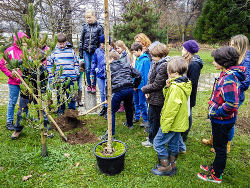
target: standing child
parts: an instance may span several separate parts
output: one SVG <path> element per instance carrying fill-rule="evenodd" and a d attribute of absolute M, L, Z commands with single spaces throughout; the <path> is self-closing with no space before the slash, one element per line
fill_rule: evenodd
<path fill-rule="evenodd" d="M 170 58 L 171 57 L 167 56 L 169 51 L 166 45 L 161 43 L 157 43 L 150 51 L 150 53 L 152 57 L 152 63 L 148 76 L 148 81 L 147 85 L 142 87 L 142 92 L 146 95 L 147 101 L 149 105 L 148 110 L 149 134 L 147 141 L 142 142 L 142 146 L 149 147 L 153 146 L 153 141 L 158 131 L 160 126 L 160 122 L 161 110 L 163 106 L 164 102 L 163 89 L 168 78 L 167 69 L 167 62 Z"/>
<path fill-rule="evenodd" d="M 111 109 L 112 111 L 112 134 L 114 138 L 115 132 L 115 114 L 118 110 L 120 106 L 121 101 L 124 101 L 124 105 L 125 109 L 126 117 L 128 128 L 132 129 L 133 127 L 133 104 L 132 106 L 133 98 L 133 93 L 134 89 L 132 88 L 137 88 L 140 83 L 141 79 L 140 72 L 133 68 L 129 65 L 124 62 L 123 63 L 123 59 L 120 59 L 120 54 L 115 51 L 111 51 L 109 56 L 110 60 L 111 79 L 112 91 Z M 100 138 L 106 140 L 108 136 L 107 132 Z"/>
<path fill-rule="evenodd" d="M 141 77 L 142 77 L 140 85 L 135 89 L 133 97 L 134 98 L 135 110 L 135 115 L 134 122 L 138 122 L 140 119 L 142 113 L 143 119 L 143 123 L 140 125 L 143 127 L 147 127 L 148 125 L 148 118 L 147 105 L 145 95 L 142 91 L 141 88 L 147 84 L 148 77 L 148 73 L 150 68 L 150 61 L 149 56 L 142 52 L 142 46 L 140 43 L 136 42 L 131 46 L 131 50 L 133 54 L 137 57 L 135 64 L 135 69 L 136 69 L 141 73 Z"/>
<path fill-rule="evenodd" d="M 74 86 L 74 83 L 77 82 L 77 78 L 79 75 L 79 65 L 77 57 L 73 49 L 72 50 L 72 46 L 68 41 L 67 43 L 66 35 L 60 32 L 57 36 L 57 40 L 58 40 L 56 48 L 54 50 L 51 55 L 48 59 L 47 64 L 47 68 L 49 73 L 49 77 L 51 78 L 55 75 L 52 74 L 52 69 L 55 63 L 56 65 L 56 73 L 57 75 L 60 71 L 61 66 L 63 69 L 62 76 L 61 74 L 59 80 L 54 80 L 58 83 L 62 83 L 63 85 L 63 93 L 65 93 L 66 92 L 67 100 L 71 100 L 68 103 L 68 108 L 71 109 L 75 110 L 75 97 L 69 99 L 69 93 L 65 90 L 69 89 L 72 93 L 71 86 L 75 87 Z M 58 105 L 60 105 L 58 108 L 58 115 L 62 115 L 64 113 L 65 109 L 65 102 L 67 101 L 63 101 L 63 104 L 61 104 L 60 99 L 62 96 L 61 97 L 58 90 L 57 92 L 57 101 Z M 66 82 L 70 77 L 70 82 L 67 86 Z M 58 87 L 57 90 L 59 89 Z"/>
<path fill-rule="evenodd" d="M 236 122 L 239 102 L 240 88 L 240 82 L 246 79 L 245 73 L 245 67 L 237 66 L 239 55 L 236 50 L 232 47 L 223 47 L 213 51 L 211 55 L 215 58 L 213 64 L 215 68 L 222 71 L 218 79 L 215 81 L 212 94 L 209 103 L 209 117 L 211 121 L 213 137 L 213 144 L 216 154 L 215 158 L 211 166 L 205 165 L 200 165 L 200 168 L 205 171 L 208 171 L 208 174 L 202 173 L 198 173 L 199 178 L 205 181 L 210 181 L 216 183 L 221 183 L 222 179 L 222 174 L 226 165 L 227 155 L 227 144 L 230 131 Z"/>
<path fill-rule="evenodd" d="M 184 58 L 180 57 L 173 57 L 167 64 L 167 70 L 169 79 L 166 82 L 166 86 L 163 91 L 165 98 L 164 104 L 161 115 L 161 125 L 153 143 L 154 145 L 154 149 L 156 150 L 160 164 L 150 171 L 154 174 L 162 176 L 163 175 L 168 176 L 176 174 L 177 171 L 176 162 L 179 150 L 179 141 L 181 137 L 181 132 L 188 130 L 188 99 L 191 93 L 192 88 L 191 83 L 186 76 L 182 76 L 187 72 L 187 65 Z M 165 147 L 165 144 L 168 144 L 168 151 Z"/>
<path fill-rule="evenodd" d="M 20 86 L 19 86 L 21 82 L 20 79 L 16 78 L 17 77 L 13 75 L 11 71 L 7 69 L 5 60 L 2 58 L 0 62 L 0 69 L 5 75 L 9 77 L 8 81 L 9 89 L 9 100 L 7 110 L 7 121 L 6 128 L 9 130 L 14 130 L 13 124 L 14 118 L 14 112 L 15 106 L 17 102 L 19 95 L 20 90 Z M 13 45 L 5 50 L 5 54 L 8 55 L 9 59 L 21 60 L 21 57 L 23 54 L 22 50 L 20 48 L 17 43 L 17 38 L 15 35 Z M 25 33 L 21 32 L 17 32 L 18 37 L 18 38 L 22 40 L 23 43 L 22 46 L 28 45 L 23 41 L 23 37 L 26 37 L 27 39 L 27 35 Z"/>
<path fill-rule="evenodd" d="M 96 75 L 97 82 L 99 89 L 101 98 L 101 102 L 104 102 L 106 99 L 106 69 L 105 50 L 105 36 L 103 35 L 102 34 L 99 38 L 100 43 L 100 47 L 96 49 L 93 57 L 91 71 L 91 76 Z M 107 117 L 107 104 L 103 104 L 102 109 L 99 114 L 99 116 L 104 116 L 106 119 Z"/>
<path fill-rule="evenodd" d="M 90 76 L 92 61 L 95 50 L 100 46 L 99 38 L 103 33 L 103 28 L 96 20 L 95 11 L 93 10 L 87 10 L 85 14 L 85 18 L 87 22 L 88 23 L 84 24 L 82 30 L 80 40 L 79 49 L 79 53 L 80 59 L 84 58 L 85 66 L 85 70 L 87 81 L 87 92 L 90 92 L 95 93 L 96 91 L 96 78 L 94 74 L 94 76 L 92 81 L 91 82 Z"/>
<path fill-rule="evenodd" d="M 152 58 L 149 52 L 149 49 L 148 49 L 151 44 L 151 41 L 146 34 L 142 33 L 137 34 L 134 38 L 135 42 L 137 42 L 141 44 L 142 45 L 142 49 L 143 53 L 145 53 L 148 57 L 150 60 L 151 62 L 152 60 Z"/>

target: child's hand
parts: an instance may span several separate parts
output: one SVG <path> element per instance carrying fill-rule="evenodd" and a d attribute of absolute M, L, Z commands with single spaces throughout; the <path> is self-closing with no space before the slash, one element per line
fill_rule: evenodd
<path fill-rule="evenodd" d="M 145 97 L 148 99 L 150 96 L 150 94 L 145 94 Z"/>
<path fill-rule="evenodd" d="M 169 87 L 171 85 L 170 82 L 170 78 L 166 80 L 166 87 Z"/>

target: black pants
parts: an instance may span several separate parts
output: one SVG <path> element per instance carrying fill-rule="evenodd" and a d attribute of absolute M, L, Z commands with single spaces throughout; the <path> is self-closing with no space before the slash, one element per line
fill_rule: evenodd
<path fill-rule="evenodd" d="M 149 130 L 149 142 L 152 143 L 153 143 L 153 141 L 159 129 L 160 125 L 160 116 L 162 107 L 154 105 L 149 104 L 148 110 L 148 114 Z"/>
<path fill-rule="evenodd" d="M 189 127 L 186 131 L 181 133 L 181 135 L 183 139 L 184 143 L 187 139 L 188 138 L 188 134 L 192 126 L 192 106 L 190 109 L 190 116 L 188 117 L 189 121 Z"/>
<path fill-rule="evenodd" d="M 213 168 L 215 172 L 215 176 L 219 178 L 220 176 L 223 172 L 226 165 L 227 155 L 227 145 L 229 133 L 234 124 L 235 123 L 229 124 L 221 124 L 213 123 L 212 121 L 213 140 L 213 146 L 215 150 L 216 154 L 213 164 Z"/>

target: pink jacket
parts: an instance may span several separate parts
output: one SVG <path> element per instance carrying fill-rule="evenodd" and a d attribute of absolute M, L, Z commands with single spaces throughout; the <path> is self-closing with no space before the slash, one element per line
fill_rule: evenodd
<path fill-rule="evenodd" d="M 5 54 L 7 54 L 9 55 L 9 59 L 11 59 L 13 58 L 17 60 L 21 60 L 21 57 L 23 54 L 22 50 L 18 47 L 16 43 L 17 39 L 15 35 L 13 45 L 5 50 Z M 20 79 L 13 77 L 12 78 L 12 73 L 11 71 L 7 69 L 5 60 L 2 58 L 0 62 L 0 69 L 5 75 L 9 77 L 8 84 L 15 85 L 20 85 L 21 81 Z M 25 33 L 21 32 L 19 32 L 17 33 L 19 38 L 25 37 L 29 38 L 28 37 Z"/>

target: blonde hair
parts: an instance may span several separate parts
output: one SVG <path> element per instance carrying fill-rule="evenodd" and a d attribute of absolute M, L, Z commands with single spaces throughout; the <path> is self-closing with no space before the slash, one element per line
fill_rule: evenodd
<path fill-rule="evenodd" d="M 167 56 L 169 52 L 169 51 L 166 45 L 162 43 L 158 43 L 160 44 L 155 45 L 150 51 L 151 56 L 158 57 L 162 58 Z"/>
<path fill-rule="evenodd" d="M 141 33 L 137 34 L 134 38 L 135 41 L 137 39 L 140 40 L 141 43 L 143 47 L 144 47 L 148 48 L 151 43 L 152 43 L 150 39 L 143 33 Z"/>
<path fill-rule="evenodd" d="M 187 72 L 188 66 L 188 65 L 183 57 L 179 56 L 174 56 L 174 58 L 173 56 L 167 64 L 167 69 L 168 73 L 177 73 L 181 75 L 182 75 Z"/>
<path fill-rule="evenodd" d="M 239 56 L 238 64 L 242 64 L 241 63 L 243 60 L 245 56 L 245 54 L 249 48 L 249 42 L 248 38 L 244 35 L 240 34 L 241 35 L 237 35 L 231 38 L 231 42 L 230 42 L 231 44 L 230 45 L 235 48 L 237 52 L 238 52 L 240 57 Z"/>
<path fill-rule="evenodd" d="M 121 48 L 126 51 L 129 57 L 130 62 L 134 61 L 133 60 L 133 56 L 130 51 L 122 40 L 119 40 L 115 42 L 115 46 L 117 46 Z"/>
<path fill-rule="evenodd" d="M 186 60 L 186 62 L 189 64 L 190 63 L 192 58 L 193 58 L 194 54 L 193 54 L 189 52 L 183 47 L 184 48 L 186 53 L 181 56 Z"/>
<path fill-rule="evenodd" d="M 89 9 L 87 11 L 86 9 L 85 15 L 88 14 L 92 15 L 92 16 L 96 17 L 96 13 L 95 10 Z"/>

